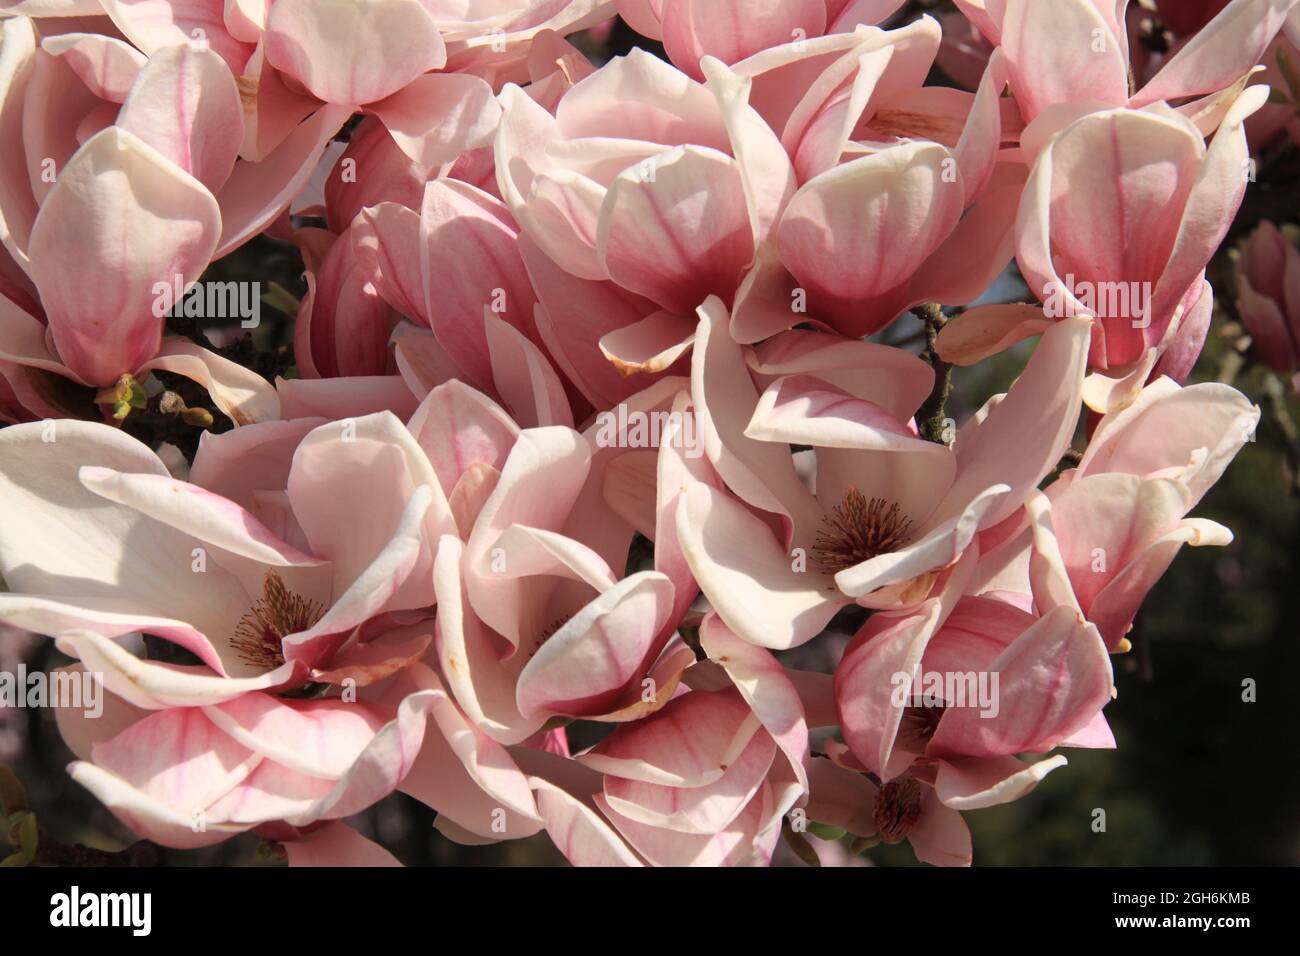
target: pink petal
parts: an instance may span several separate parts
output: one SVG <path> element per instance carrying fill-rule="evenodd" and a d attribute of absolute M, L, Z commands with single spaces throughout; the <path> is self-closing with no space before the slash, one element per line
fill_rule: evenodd
<path fill-rule="evenodd" d="M 342 777 L 386 721 L 365 705 L 341 700 L 288 701 L 263 694 L 245 694 L 224 704 L 205 708 L 204 713 L 213 723 L 241 744 L 289 769 L 312 776 L 334 780 Z"/>
<path fill-rule="evenodd" d="M 610 276 L 623 287 L 651 299 L 670 311 L 688 315 L 710 295 L 732 296 L 742 270 L 753 260 L 754 244 L 744 189 L 735 160 L 714 151 L 687 145 L 665 152 L 619 176 L 610 188 L 602 208 L 597 241 L 598 252 Z"/>
<path fill-rule="evenodd" d="M 702 56 L 715 56 L 726 63 L 734 63 L 752 54 L 793 39 L 820 36 L 827 27 L 827 9 L 824 0 L 723 0 L 723 10 L 713 0 L 666 0 L 663 7 L 663 39 L 667 53 L 674 64 L 697 79 L 702 78 L 699 63 Z"/>
<path fill-rule="evenodd" d="M 221 221 L 215 199 L 202 185 L 129 132 L 111 127 L 92 138 L 65 168 L 47 198 L 33 228 L 30 248 L 32 273 L 46 307 L 54 340 L 64 361 L 88 381 L 102 386 L 114 383 L 123 373 L 132 373 L 156 353 L 161 337 L 162 316 L 157 312 L 157 282 L 171 287 L 178 275 L 183 286 L 197 279 L 214 251 Z M 83 281 L 67 283 L 63 265 L 70 260 L 78 261 Z"/>
<path fill-rule="evenodd" d="M 116 103 L 122 103 L 147 59 L 135 48 L 113 37 L 90 33 L 70 33 L 44 38 L 41 45 L 46 52 L 62 57 L 91 91 L 98 97 Z"/>
<path fill-rule="evenodd" d="M 1218 90 L 1228 86 L 1265 58 L 1265 52 L 1274 36 L 1280 31 L 1293 4 L 1287 0 L 1239 0 L 1230 4 L 1191 38 L 1133 98 L 1131 105 L 1138 108 L 1160 100 L 1171 101 Z"/>
<path fill-rule="evenodd" d="M 1064 102 L 1097 101 L 1120 106 L 1129 97 L 1127 60 L 1113 17 L 1108 18 L 1095 4 L 1084 0 L 1006 0 L 1006 12 L 1001 25 L 1001 46 L 1006 54 L 1014 91 L 1026 119 L 1031 119 L 1051 104 Z"/>
<path fill-rule="evenodd" d="M 400 90 L 421 75 L 446 63 L 446 48 L 429 10 L 417 0 L 382 0 L 361 7 L 347 0 L 278 0 L 272 5 L 266 26 L 266 56 L 270 63 L 299 80 L 310 92 L 327 103 L 354 106 L 377 101 Z"/>
<path fill-rule="evenodd" d="M 255 372 L 184 339 L 170 337 L 163 340 L 155 356 L 142 364 L 136 374 L 161 370 L 184 376 L 202 385 L 220 411 L 226 415 L 238 426 L 274 420 L 280 415 L 280 403 L 274 388 Z"/>
<path fill-rule="evenodd" d="M 672 605 L 673 589 L 667 578 L 653 572 L 643 572 L 624 579 L 591 602 L 547 640 L 537 650 L 519 676 L 517 696 L 520 712 L 530 717 L 560 714 L 577 716 L 611 710 L 625 697 L 630 684 L 640 693 L 640 681 L 666 641 L 664 630 Z"/>
<path fill-rule="evenodd" d="M 960 218 L 963 206 L 962 190 L 944 182 L 943 161 L 951 158 L 946 148 L 927 143 L 899 145 L 840 166 L 806 184 L 792 199 L 782 221 L 779 234 L 781 258 L 807 292 L 810 310 L 853 338 L 879 330 L 909 304 L 907 284 L 912 274 L 949 234 Z M 907 242 L 894 241 L 896 236 L 908 236 Z"/>
<path fill-rule="evenodd" d="M 956 810 L 981 809 L 1017 800 L 1034 789 L 1048 773 L 1066 764 L 1066 757 L 1058 756 L 1028 764 L 1011 756 L 988 758 L 971 758 L 940 762 L 936 780 L 936 794 L 945 805 Z"/>
<path fill-rule="evenodd" d="M 1039 306 L 1008 304 L 992 304 L 971 309 L 950 319 L 939 333 L 938 351 L 944 360 L 963 367 L 974 365 L 991 356 L 1001 353 L 1023 340 L 1041 335 L 1050 323 Z"/>
<path fill-rule="evenodd" d="M 1000 756 L 1049 750 L 1085 727 L 1111 698 L 1113 681 L 1108 653 L 1095 627 L 1082 622 L 1072 609 L 1063 607 L 1054 609 L 1029 628 L 989 666 L 1000 676 L 995 717 L 974 706 L 946 708 L 926 753 L 938 757 L 975 756 Z"/>
<path fill-rule="evenodd" d="M 501 110 L 488 84 L 478 77 L 462 74 L 433 73 L 420 76 L 391 95 L 370 105 L 369 109 L 379 117 L 400 149 L 414 162 L 426 170 L 453 161 L 466 151 L 489 144 L 501 117 Z"/>
<path fill-rule="evenodd" d="M 225 62 L 213 51 L 184 44 L 157 51 L 142 69 L 117 118 L 117 125 L 141 138 L 216 194 L 229 178 L 243 138 L 243 111 L 235 80 Z"/>
<path fill-rule="evenodd" d="M 686 489 L 678 505 L 677 532 L 680 545 L 696 579 L 727 626 L 744 639 L 761 647 L 785 649 L 803 644 L 821 632 L 834 614 L 847 603 L 815 569 L 796 570 L 797 559 L 779 544 L 766 524 L 728 495 L 699 482 Z"/>
<path fill-rule="evenodd" d="M 485 312 L 504 319 L 526 334 L 533 334 L 533 310 L 535 298 L 516 243 L 518 232 L 505 206 L 483 191 L 455 180 L 435 179 L 427 183 L 421 212 L 422 272 L 426 312 L 441 345 L 468 376 L 471 384 L 486 386 L 493 380 L 484 327 Z M 456 261 L 456 268 L 450 270 L 445 264 Z"/>
<path fill-rule="evenodd" d="M 1089 320 L 1073 319 L 1061 321 L 1045 332 L 1023 373 L 1000 403 L 991 409 L 985 419 L 968 424 L 957 437 L 958 477 L 939 511 L 939 516 L 953 515 L 976 495 L 998 482 L 1010 485 L 1010 492 L 982 516 L 980 527 L 987 528 L 1001 521 L 1017 509 L 1031 490 L 1056 467 L 1073 437 L 1077 421 L 1090 333 Z"/>
<path fill-rule="evenodd" d="M 597 408 L 608 408 L 642 388 L 643 381 L 622 374 L 597 345 L 604 337 L 656 313 L 655 305 L 607 281 L 591 281 L 578 278 L 557 265 L 527 234 L 519 237 L 519 249 L 541 305 L 536 312 L 537 329 L 548 350 L 562 370 Z"/>
<path fill-rule="evenodd" d="M 252 45 L 235 39 L 227 29 L 224 20 L 224 3 L 209 0 L 104 0 L 102 12 L 107 14 L 126 38 L 147 55 L 151 56 L 164 48 L 191 43 L 209 46 L 229 64 L 232 71 L 241 72 L 252 51 Z"/>
<path fill-rule="evenodd" d="M 756 733 L 764 733 L 759 723 L 737 692 L 696 692 L 682 695 L 645 720 L 623 725 L 577 760 L 593 770 L 627 779 L 668 786 L 701 787 L 718 781 L 742 754 Z"/>
<path fill-rule="evenodd" d="M 489 359 L 496 388 L 518 423 L 524 428 L 555 425 L 574 427 L 573 415 L 561 380 L 542 351 L 520 331 L 507 322 L 488 314 L 483 319 Z"/>

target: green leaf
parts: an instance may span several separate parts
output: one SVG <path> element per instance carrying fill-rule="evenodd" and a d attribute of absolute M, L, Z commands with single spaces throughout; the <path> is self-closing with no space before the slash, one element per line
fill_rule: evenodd
<path fill-rule="evenodd" d="M 31 811 L 26 811 L 15 828 L 19 838 L 19 848 L 31 858 L 35 857 L 39 842 L 39 832 L 36 815 Z"/>
<path fill-rule="evenodd" d="M 801 834 L 794 831 L 788 821 L 783 823 L 782 834 L 787 844 L 802 861 L 811 867 L 820 867 L 820 859 L 808 840 Z"/>
<path fill-rule="evenodd" d="M 281 312 L 290 317 L 296 317 L 300 307 L 300 301 L 286 289 L 278 283 L 272 281 L 269 285 L 269 291 L 263 294 L 261 298 L 262 304 Z"/>
<path fill-rule="evenodd" d="M 259 864 L 281 866 L 287 865 L 288 859 L 286 850 L 282 845 L 274 842 L 264 841 L 256 847 L 255 858 Z"/>
<path fill-rule="evenodd" d="M 851 853 L 856 856 L 876 846 L 881 842 L 879 837 L 859 837 L 851 842 L 849 849 Z"/>
<path fill-rule="evenodd" d="M 0 867 L 20 867 L 28 865 L 35 858 L 39 842 L 39 831 L 35 813 L 31 811 L 22 811 L 9 817 L 9 829 L 10 839 L 18 845 L 16 851 L 0 861 Z"/>
<path fill-rule="evenodd" d="M 842 828 L 826 824 L 814 822 L 809 822 L 807 828 L 808 832 L 822 840 L 831 841 L 836 841 L 842 838 L 846 835 L 847 831 Z"/>

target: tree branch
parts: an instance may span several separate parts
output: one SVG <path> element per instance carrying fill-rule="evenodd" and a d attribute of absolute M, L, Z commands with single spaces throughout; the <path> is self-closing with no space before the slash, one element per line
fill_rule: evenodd
<path fill-rule="evenodd" d="M 939 305 L 934 303 L 917 306 L 911 310 L 914 315 L 925 323 L 925 336 L 926 346 L 920 357 L 935 370 L 935 382 L 930 395 L 917 412 L 917 423 L 922 438 L 940 444 L 947 444 L 945 437 L 947 430 L 946 403 L 952 391 L 952 366 L 939 357 L 937 349 L 937 337 L 946 320 Z"/>

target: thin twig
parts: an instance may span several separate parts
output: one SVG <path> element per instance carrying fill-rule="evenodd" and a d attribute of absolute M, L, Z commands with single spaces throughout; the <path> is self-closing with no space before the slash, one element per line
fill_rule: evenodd
<path fill-rule="evenodd" d="M 947 444 L 948 420 L 946 414 L 946 403 L 952 391 L 952 365 L 943 361 L 937 352 L 937 337 L 946 320 L 939 304 L 931 303 L 914 307 L 911 312 L 925 323 L 925 336 L 926 346 L 920 357 L 935 370 L 935 381 L 930 395 L 918 410 L 916 418 L 921 436 L 926 440 L 941 444 Z"/>

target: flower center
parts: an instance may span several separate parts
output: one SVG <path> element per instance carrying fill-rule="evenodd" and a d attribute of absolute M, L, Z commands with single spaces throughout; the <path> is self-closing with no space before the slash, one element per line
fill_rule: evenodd
<path fill-rule="evenodd" d="M 236 627 L 231 644 L 239 659 L 250 665 L 270 670 L 284 664 L 282 641 L 285 636 L 307 630 L 320 620 L 324 613 L 323 605 L 288 590 L 275 570 L 269 570 L 265 574 L 262 595 L 241 619 Z"/>
<path fill-rule="evenodd" d="M 923 797 L 921 785 L 915 778 L 910 777 L 885 784 L 878 790 L 873 809 L 873 818 L 882 840 L 889 844 L 899 843 L 911 833 L 920 817 Z"/>
<path fill-rule="evenodd" d="M 840 505 L 822 518 L 826 528 L 819 533 L 811 553 L 813 558 L 826 574 L 832 575 L 875 557 L 898 550 L 909 541 L 912 521 L 902 513 L 898 505 L 879 498 L 869 499 L 855 488 L 851 488 Z"/>

